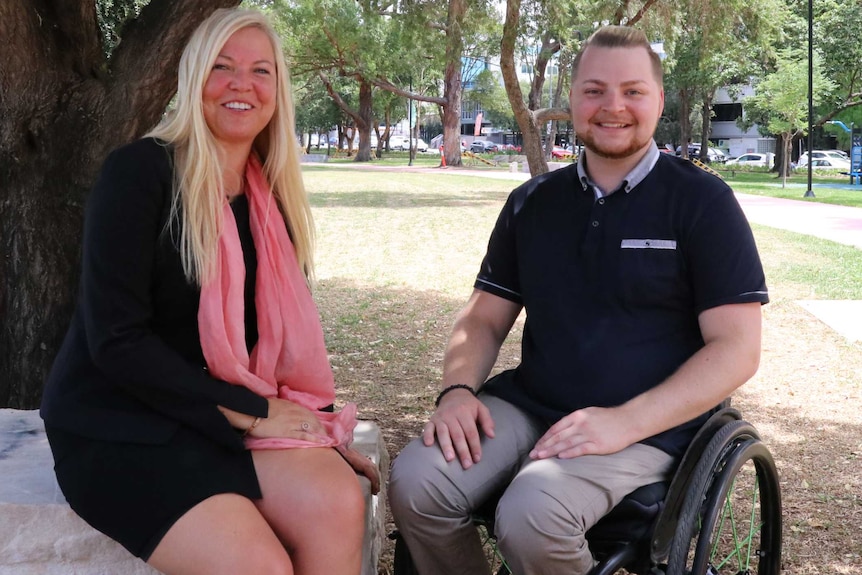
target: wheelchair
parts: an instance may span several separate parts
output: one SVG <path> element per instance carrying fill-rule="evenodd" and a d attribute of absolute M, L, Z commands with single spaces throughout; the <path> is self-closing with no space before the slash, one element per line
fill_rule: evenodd
<path fill-rule="evenodd" d="M 754 427 L 742 419 L 740 413 L 725 402 L 720 410 L 711 416 L 699 430 L 688 447 L 671 481 L 646 485 L 631 493 L 586 533 L 586 537 L 597 564 L 587 575 L 611 575 L 623 569 L 633 575 L 779 575 L 781 567 L 782 528 L 781 499 L 777 470 L 773 458 Z M 493 499 L 473 514 L 473 521 L 482 534 L 492 571 L 498 575 L 511 575 L 509 568 L 497 549 L 493 521 L 497 500 Z M 406 545 L 396 532 L 389 536 L 395 540 L 394 575 L 417 575 Z"/>

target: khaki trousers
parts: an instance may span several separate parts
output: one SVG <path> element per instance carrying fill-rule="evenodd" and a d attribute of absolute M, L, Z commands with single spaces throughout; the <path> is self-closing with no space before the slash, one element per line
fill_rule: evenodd
<path fill-rule="evenodd" d="M 503 491 L 496 513 L 495 529 L 500 547 L 515 575 L 586 574 L 595 564 L 583 534 L 626 495 L 641 486 L 668 479 L 673 471 L 674 459 L 659 449 L 637 443 L 616 454 L 563 459 L 529 460 L 528 453 L 546 430 L 547 426 L 497 397 L 481 393 L 480 398 L 490 410 L 495 423 L 495 438 L 482 440 L 482 460 L 465 471 L 457 460 L 447 464 L 437 444 L 426 448 L 419 437 L 407 445 L 393 464 L 388 491 L 392 513 L 420 575 L 489 575 L 477 532 L 469 515 L 490 497 Z"/>

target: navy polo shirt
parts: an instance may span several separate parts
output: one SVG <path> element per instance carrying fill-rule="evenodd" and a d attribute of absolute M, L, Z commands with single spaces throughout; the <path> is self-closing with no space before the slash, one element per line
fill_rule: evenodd
<path fill-rule="evenodd" d="M 551 424 L 580 407 L 618 405 L 661 383 L 704 344 L 697 321 L 700 311 L 726 304 L 768 301 L 765 279 L 751 229 L 729 186 L 686 160 L 659 153 L 653 148 L 615 193 L 601 197 L 575 165 L 534 178 L 512 191 L 497 221 L 474 287 L 525 306 L 526 314 L 520 365 L 487 381 L 485 389 Z M 696 430 L 709 414 L 642 441 L 674 455 L 682 453 Z"/>

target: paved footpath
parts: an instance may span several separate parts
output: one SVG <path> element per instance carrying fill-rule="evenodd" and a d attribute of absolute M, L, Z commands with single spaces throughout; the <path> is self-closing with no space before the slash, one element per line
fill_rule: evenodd
<path fill-rule="evenodd" d="M 818 237 L 853 246 L 862 250 L 862 208 L 839 206 L 808 201 L 783 199 L 743 194 L 736 194 L 738 200 L 750 222 Z"/>

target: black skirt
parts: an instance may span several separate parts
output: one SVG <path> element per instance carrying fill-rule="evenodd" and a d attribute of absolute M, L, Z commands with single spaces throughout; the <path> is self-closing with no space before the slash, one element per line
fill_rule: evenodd
<path fill-rule="evenodd" d="M 58 483 L 72 509 L 90 525 L 120 543 L 134 555 L 146 561 L 172 525 L 192 507 L 211 496 L 223 493 L 236 493 L 251 499 L 262 498 L 250 451 L 229 451 L 193 430 L 181 426 L 168 444 L 154 445 L 93 440 L 50 427 L 45 428 L 54 457 Z"/>

